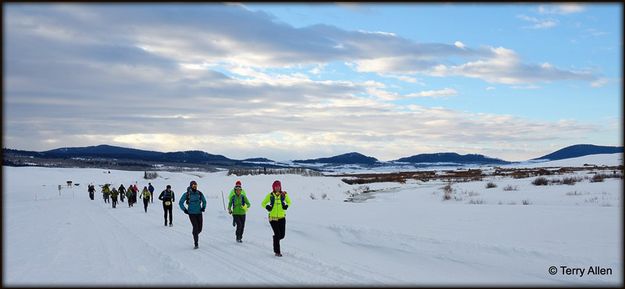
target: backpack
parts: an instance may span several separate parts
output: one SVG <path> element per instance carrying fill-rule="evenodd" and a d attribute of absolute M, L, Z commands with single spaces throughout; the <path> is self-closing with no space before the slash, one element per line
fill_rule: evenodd
<path fill-rule="evenodd" d="M 235 202 L 236 194 L 231 198 L 232 208 L 233 210 L 235 206 Z M 245 202 L 245 197 L 242 193 L 241 196 L 241 204 L 242 208 L 246 203 Z"/>
<path fill-rule="evenodd" d="M 190 191 L 188 188 L 186 195 L 186 204 L 189 205 L 190 197 Z M 198 191 L 200 194 L 200 196 L 203 196 L 203 193 L 202 192 L 198 190 Z"/>

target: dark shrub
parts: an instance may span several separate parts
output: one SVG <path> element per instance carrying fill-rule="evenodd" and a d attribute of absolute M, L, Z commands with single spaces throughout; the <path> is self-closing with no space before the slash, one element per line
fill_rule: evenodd
<path fill-rule="evenodd" d="M 534 179 L 534 181 L 532 181 L 532 184 L 537 186 L 542 185 L 548 185 L 548 180 L 546 178 L 542 177 L 537 177 L 539 178 Z"/>

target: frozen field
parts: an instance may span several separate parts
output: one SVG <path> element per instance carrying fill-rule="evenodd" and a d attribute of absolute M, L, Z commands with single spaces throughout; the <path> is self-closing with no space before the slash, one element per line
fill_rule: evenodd
<path fill-rule="evenodd" d="M 480 181 L 452 184 L 451 200 L 443 200 L 443 182 L 376 183 L 365 185 L 348 185 L 335 177 L 308 177 L 293 175 L 227 176 L 226 172 L 208 173 L 186 173 L 158 172 L 159 177 L 152 181 L 156 196 L 170 183 L 178 198 L 191 180 L 196 180 L 208 201 L 199 250 L 194 250 L 189 219 L 174 206 L 174 227 L 164 227 L 162 205 L 157 199 L 145 213 L 141 202 L 131 209 L 124 202 L 114 209 L 102 200 L 99 187 L 94 202 L 88 198 L 87 184 L 111 183 L 116 187 L 137 182 L 140 188 L 147 184 L 142 172 L 65 168 L 3 167 L 3 285 L 79 285 L 94 286 L 223 285 L 262 286 L 285 285 L 460 285 L 622 285 L 622 178 L 607 178 L 602 182 L 589 182 L 593 172 L 582 171 L 569 175 L 581 179 L 573 185 L 533 186 L 533 179 L 491 178 Z M 284 258 L 274 258 L 271 246 L 272 231 L 260 203 L 277 178 L 293 200 L 287 214 L 287 233 L 282 243 Z M 236 243 L 231 218 L 223 209 L 221 192 L 227 195 L 237 179 L 241 180 L 251 202 L 242 244 Z M 565 166 L 589 163 L 612 165 L 622 164 L 622 153 L 537 164 L 533 166 Z M 344 202 L 348 194 L 363 194 L 366 185 L 371 192 L 360 202 Z M 586 269 L 583 276 L 564 274 L 561 266 Z M 612 270 L 608 275 L 588 274 L 589 265 Z M 554 276 L 548 272 L 551 265 L 558 269 Z M 66 187 L 67 179 L 81 185 Z M 498 187 L 486 189 L 487 182 L 493 182 Z M 564 178 L 566 174 L 546 178 Z"/>

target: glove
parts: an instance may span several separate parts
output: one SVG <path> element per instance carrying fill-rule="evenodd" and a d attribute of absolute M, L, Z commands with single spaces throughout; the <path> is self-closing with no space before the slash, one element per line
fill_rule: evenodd
<path fill-rule="evenodd" d="M 230 208 L 228 210 L 229 215 L 230 214 L 232 214 L 232 212 Z"/>
<path fill-rule="evenodd" d="M 284 202 L 282 202 L 282 207 L 285 211 L 288 207 L 288 205 Z"/>
<path fill-rule="evenodd" d="M 203 208 L 202 207 L 201 212 L 205 212 L 205 208 Z"/>
<path fill-rule="evenodd" d="M 267 205 L 265 208 L 270 212 L 271 212 L 273 207 L 271 205 Z"/>
<path fill-rule="evenodd" d="M 184 213 L 188 215 L 189 213 L 187 209 L 183 209 Z"/>

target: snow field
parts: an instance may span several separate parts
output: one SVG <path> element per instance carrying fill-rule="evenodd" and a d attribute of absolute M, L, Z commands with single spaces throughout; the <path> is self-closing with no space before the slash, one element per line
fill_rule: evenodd
<path fill-rule="evenodd" d="M 147 184 L 142 172 L 113 171 L 109 174 L 100 169 L 68 169 L 21 167 L 4 167 L 4 282 L 8 285 L 85 285 L 90 286 L 157 285 L 266 285 L 472 285 L 489 284 L 512 285 L 622 285 L 622 232 L 622 179 L 606 179 L 602 183 L 579 182 L 574 185 L 533 186 L 532 179 L 494 178 L 473 182 L 451 184 L 457 199 L 442 201 L 444 182 L 375 183 L 366 185 L 372 192 L 369 199 L 359 203 L 344 202 L 347 191 L 362 191 L 361 185 L 348 185 L 333 177 L 307 177 L 292 175 L 228 176 L 224 173 L 185 173 L 159 172 L 159 178 L 152 180 L 156 196 L 170 183 L 178 199 L 191 180 L 196 180 L 208 200 L 199 250 L 192 250 L 191 223 L 178 207 L 174 206 L 174 227 L 164 227 L 161 201 L 150 203 L 146 214 L 140 201 L 132 209 L 124 202 L 114 209 L 103 202 L 98 185 L 95 200 L 91 201 L 86 190 L 87 184 L 122 183 L 126 186 L 137 181 L 140 189 Z M 287 214 L 286 236 L 282 243 L 283 258 L 272 256 L 271 232 L 265 209 L 259 205 L 277 178 L 294 201 Z M 221 190 L 226 198 L 236 179 L 241 180 L 252 205 L 249 210 L 242 244 L 235 243 L 231 217 L 222 209 Z M 562 265 L 572 267 L 602 266 L 613 268 L 614 274 L 605 276 L 591 275 L 582 277 L 548 273 L 548 267 Z M 502 190 L 507 185 L 517 186 L 516 192 Z M 64 185 L 67 180 L 81 184 L 70 188 Z M 487 182 L 497 183 L 497 188 L 485 189 Z M 482 200 L 482 204 L 473 204 L 470 200 Z M 530 200 L 530 205 L 523 205 L 522 200 Z M 584 202 L 598 196 L 598 201 Z M 63 186 L 59 197 L 58 184 Z"/>

